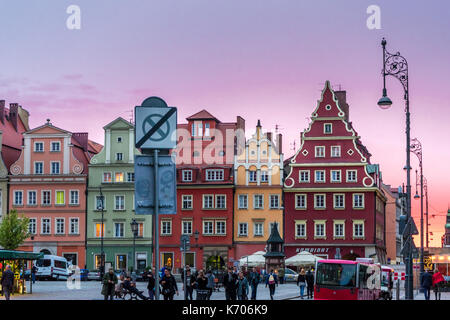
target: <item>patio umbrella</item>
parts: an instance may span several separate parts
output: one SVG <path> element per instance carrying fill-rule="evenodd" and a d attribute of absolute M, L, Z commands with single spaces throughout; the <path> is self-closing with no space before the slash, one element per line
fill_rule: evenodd
<path fill-rule="evenodd" d="M 259 251 L 247 256 L 243 256 L 239 261 L 239 265 L 241 266 L 256 267 L 260 267 L 265 265 L 265 258 L 263 255 L 267 253 L 263 251 Z"/>
<path fill-rule="evenodd" d="M 305 251 L 301 251 L 301 252 L 285 260 L 285 265 L 296 266 L 314 266 L 317 261 L 323 259 L 323 258 L 314 255 L 309 252 Z"/>

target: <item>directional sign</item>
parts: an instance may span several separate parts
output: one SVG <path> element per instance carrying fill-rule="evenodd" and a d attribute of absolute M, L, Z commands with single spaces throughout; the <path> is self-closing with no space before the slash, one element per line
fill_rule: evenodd
<path fill-rule="evenodd" d="M 150 149 L 172 149 L 176 147 L 177 108 L 173 107 L 168 107 L 164 100 L 157 97 L 149 97 L 142 104 L 142 106 L 135 106 L 135 113 L 136 124 L 135 133 L 135 145 L 137 148 Z"/>
<path fill-rule="evenodd" d="M 155 168 L 154 157 L 150 155 L 135 155 L 135 213 L 145 215 L 154 213 L 154 176 Z M 171 156 L 167 155 L 160 155 L 159 160 L 158 174 L 159 210 L 159 214 L 176 214 L 176 168 Z"/>
<path fill-rule="evenodd" d="M 415 235 L 419 234 L 416 226 L 414 220 L 410 217 L 407 222 L 403 231 L 403 235 L 402 233 L 403 239 L 406 239 L 410 234 Z"/>

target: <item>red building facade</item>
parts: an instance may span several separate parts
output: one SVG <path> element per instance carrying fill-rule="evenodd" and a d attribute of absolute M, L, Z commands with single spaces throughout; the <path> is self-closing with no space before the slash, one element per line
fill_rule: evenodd
<path fill-rule="evenodd" d="M 349 111 L 345 91 L 334 92 L 327 80 L 320 100 L 311 117 L 310 125 L 302 134 L 300 147 L 285 168 L 287 173 L 284 186 L 285 228 L 285 249 L 286 257 L 290 257 L 301 251 L 305 250 L 322 257 L 352 259 L 359 257 L 370 257 L 379 262 L 386 263 L 385 237 L 385 206 L 386 198 L 381 189 L 381 175 L 378 165 L 370 163 L 370 154 L 366 148 L 349 120 Z"/>
<path fill-rule="evenodd" d="M 159 223 L 160 229 L 160 257 L 161 265 L 167 265 L 177 270 L 184 265 L 184 258 L 180 246 L 181 234 L 190 236 L 190 248 L 186 253 L 186 264 L 198 268 L 222 269 L 234 258 L 233 239 L 233 209 L 234 187 L 233 168 L 234 158 L 237 148 L 236 131 L 241 132 L 245 129 L 245 120 L 238 116 L 236 122 L 226 123 L 220 121 L 205 110 L 203 110 L 187 118 L 188 124 L 177 124 L 178 145 L 176 151 L 177 175 L 177 200 L 178 206 L 176 215 L 161 215 Z"/>

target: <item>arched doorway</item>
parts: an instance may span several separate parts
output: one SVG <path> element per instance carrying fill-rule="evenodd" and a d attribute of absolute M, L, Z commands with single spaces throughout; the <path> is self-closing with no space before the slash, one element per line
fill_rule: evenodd
<path fill-rule="evenodd" d="M 217 270 L 224 270 L 225 268 L 225 262 L 223 258 L 219 255 L 213 255 L 209 257 L 206 262 L 206 269 Z"/>
<path fill-rule="evenodd" d="M 40 252 L 45 254 L 46 255 L 51 255 L 51 252 L 47 249 L 44 249 L 40 250 Z"/>

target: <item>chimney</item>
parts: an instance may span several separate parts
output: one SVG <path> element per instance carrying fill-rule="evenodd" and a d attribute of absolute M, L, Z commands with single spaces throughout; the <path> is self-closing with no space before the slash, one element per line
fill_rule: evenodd
<path fill-rule="evenodd" d="M 342 109 L 345 114 L 344 120 L 345 119 L 348 123 L 349 119 L 349 106 L 346 101 L 346 91 L 344 90 L 340 90 L 334 92 L 337 99 L 339 103 L 340 108 Z"/>
<path fill-rule="evenodd" d="M 10 103 L 9 118 L 16 132 L 17 132 L 18 128 L 18 109 L 19 107 L 17 103 Z"/>
<path fill-rule="evenodd" d="M 256 128 L 257 140 L 260 140 L 261 136 L 261 125 L 260 120 L 258 120 Z"/>
<path fill-rule="evenodd" d="M 272 132 L 267 132 L 266 135 L 267 139 L 272 142 Z"/>
<path fill-rule="evenodd" d="M 88 133 L 86 132 L 84 133 L 73 133 L 72 136 L 81 146 L 83 149 L 83 151 L 87 152 L 88 150 Z"/>
<path fill-rule="evenodd" d="M 236 120 L 237 125 L 237 129 L 241 129 L 245 131 L 245 121 L 241 116 L 237 116 L 237 122 Z"/>
<path fill-rule="evenodd" d="M 5 100 L 0 100 L 0 120 L 2 124 L 4 124 L 5 110 Z"/>
<path fill-rule="evenodd" d="M 278 153 L 279 155 L 282 154 L 282 135 L 281 133 L 277 135 L 277 143 Z"/>

